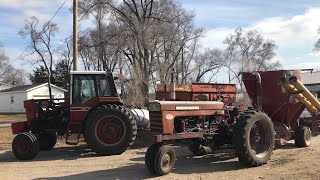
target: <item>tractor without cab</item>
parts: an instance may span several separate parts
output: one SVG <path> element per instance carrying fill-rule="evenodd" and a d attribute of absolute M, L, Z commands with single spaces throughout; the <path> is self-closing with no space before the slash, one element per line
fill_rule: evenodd
<path fill-rule="evenodd" d="M 320 110 L 320 103 L 298 83 L 301 78 L 301 70 L 292 71 L 280 70 L 279 71 L 257 72 L 253 72 L 242 73 L 242 78 L 253 106 L 245 110 L 240 106 L 235 106 L 235 95 L 236 89 L 235 85 L 227 84 L 205 84 L 177 85 L 172 81 L 169 89 L 167 85 L 159 85 L 157 95 L 160 101 L 149 102 L 148 108 L 150 116 L 150 128 L 153 134 L 154 142 L 147 150 L 145 156 L 145 164 L 150 173 L 160 175 L 164 175 L 170 173 L 175 165 L 176 155 L 172 145 L 177 144 L 185 144 L 194 155 L 202 155 L 208 153 L 214 153 L 215 150 L 228 147 L 233 149 L 239 161 L 249 166 L 259 166 L 267 163 L 271 157 L 275 144 L 280 145 L 290 140 L 294 139 L 297 147 L 306 147 L 310 145 L 311 131 L 309 127 L 303 126 L 299 126 L 298 118 L 305 107 L 316 116 Z M 315 122 L 313 122 L 312 132 L 319 132 L 319 125 Z M 207 101 L 198 101 L 200 96 Z"/>
<path fill-rule="evenodd" d="M 12 130 L 13 134 L 17 134 L 12 143 L 13 154 L 20 160 L 28 160 L 32 159 L 38 154 L 39 150 L 51 150 L 55 145 L 57 140 L 57 136 L 65 136 L 66 143 L 75 145 L 78 144 L 81 134 L 90 148 L 99 155 L 110 155 L 121 154 L 132 145 L 136 137 L 137 131 L 136 122 L 128 109 L 123 104 L 122 100 L 118 95 L 115 83 L 114 78 L 111 72 L 97 71 L 70 71 L 70 87 L 69 98 L 60 99 L 27 100 L 23 103 L 26 110 L 27 121 L 22 122 L 12 123 Z"/>

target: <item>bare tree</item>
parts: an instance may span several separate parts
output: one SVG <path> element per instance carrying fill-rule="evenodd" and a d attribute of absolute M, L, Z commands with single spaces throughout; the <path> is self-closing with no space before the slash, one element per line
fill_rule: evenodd
<path fill-rule="evenodd" d="M 0 79 L 2 79 L 4 75 L 5 75 L 8 70 L 6 70 L 9 65 L 9 60 L 8 56 L 7 56 L 2 48 L 2 45 L 0 45 L 0 49 L 1 47 L 0 52 Z"/>
<path fill-rule="evenodd" d="M 193 82 L 205 82 L 204 78 L 206 74 L 207 78 L 207 82 L 210 82 L 215 75 L 219 72 L 220 68 L 224 66 L 225 61 L 222 56 L 222 51 L 218 49 L 206 49 L 205 51 L 195 56 L 194 61 L 193 69 L 190 70 L 189 73 L 191 77 L 190 81 Z"/>
<path fill-rule="evenodd" d="M 262 35 L 255 30 L 244 31 L 242 28 L 238 28 L 224 40 L 224 44 L 228 47 L 224 50 L 224 59 L 226 59 L 225 67 L 227 67 L 229 71 L 229 80 L 230 84 L 234 77 L 236 78 L 240 84 L 240 80 L 238 76 L 239 72 L 249 71 L 247 72 L 257 71 L 274 70 L 282 66 L 278 61 L 273 60 L 276 54 L 276 49 L 277 47 L 274 41 L 270 40 L 265 40 Z"/>
<path fill-rule="evenodd" d="M 50 88 L 52 73 L 53 65 L 55 60 L 54 58 L 54 54 L 56 51 L 53 46 L 52 42 L 52 38 L 56 35 L 55 34 L 58 30 L 58 26 L 54 23 L 48 22 L 42 25 L 42 27 L 39 27 L 39 21 L 37 17 L 33 16 L 31 18 L 26 20 L 25 23 L 24 27 L 19 31 L 19 35 L 23 38 L 29 40 L 31 45 L 29 49 L 30 51 L 30 55 L 36 55 L 37 59 L 33 62 L 36 63 L 42 63 L 45 67 L 47 71 L 48 75 L 49 90 L 50 98 L 52 98 L 51 87 Z"/>
<path fill-rule="evenodd" d="M 3 49 L 2 50 L 2 46 L 0 43 L 0 82 L 9 84 L 20 85 L 24 85 L 26 82 L 26 74 L 24 70 L 16 68 L 12 65 L 10 64 L 10 60 Z"/>
<path fill-rule="evenodd" d="M 73 47 L 72 42 L 73 44 L 72 40 L 72 36 L 68 36 L 70 37 L 64 39 L 63 41 L 63 45 L 61 47 L 60 45 L 59 52 L 60 56 L 61 54 L 61 59 L 59 60 L 65 62 L 67 64 L 67 68 L 70 70 L 73 63 L 73 58 L 72 45 Z"/>
<path fill-rule="evenodd" d="M 148 95 L 150 90 L 155 88 L 157 82 L 165 83 L 169 82 L 171 69 L 176 69 L 176 82 L 185 83 L 189 80 L 194 73 L 200 73 L 198 79 L 201 79 L 205 74 L 213 72 L 203 68 L 205 63 L 200 67 L 194 59 L 197 50 L 197 44 L 199 39 L 203 34 L 203 28 L 195 28 L 193 21 L 195 16 L 193 12 L 188 11 L 172 0 L 144 0 L 140 1 L 136 0 L 110 1 L 89 0 L 83 3 L 83 15 L 87 17 L 90 15 L 94 21 L 94 28 L 87 29 L 81 33 L 79 51 L 80 56 L 86 69 L 99 69 L 102 61 L 104 70 L 111 70 L 118 69 L 124 74 L 122 87 L 129 93 L 131 97 L 137 97 L 140 95 L 144 99 L 142 105 L 147 103 L 149 99 Z M 102 9 L 111 14 L 104 15 L 102 19 L 97 14 Z M 212 64 L 214 68 L 209 67 L 214 70 L 216 66 Z M 102 48 L 101 54 L 97 53 Z M 198 71 L 195 70 L 197 65 Z M 202 60 L 207 62 L 210 60 Z"/>
<path fill-rule="evenodd" d="M 315 46 L 314 49 L 315 52 L 319 52 L 320 50 L 320 39 L 318 39 L 314 46 Z M 318 30 L 318 34 L 320 34 L 320 27 Z"/>
<path fill-rule="evenodd" d="M 87 38 L 82 35 L 80 43 L 84 43 L 81 45 L 81 53 L 80 57 L 85 57 L 84 62 L 88 63 L 88 52 L 85 51 L 91 50 L 90 53 L 95 55 L 93 58 L 91 54 L 90 59 L 94 58 L 97 64 L 95 68 L 98 70 L 102 69 L 110 71 L 110 60 L 105 53 L 106 46 L 108 42 L 108 38 L 106 36 L 106 24 L 105 19 L 107 16 L 109 11 L 109 7 L 108 5 L 114 3 L 110 0 L 84 0 L 79 2 L 79 13 L 83 18 L 92 20 L 95 27 L 93 28 L 89 28 L 84 32 L 90 36 Z"/>

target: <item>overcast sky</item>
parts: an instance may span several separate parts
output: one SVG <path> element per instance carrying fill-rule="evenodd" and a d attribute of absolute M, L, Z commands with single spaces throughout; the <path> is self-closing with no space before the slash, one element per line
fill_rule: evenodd
<path fill-rule="evenodd" d="M 207 28 L 206 37 L 201 41 L 203 46 L 209 48 L 216 47 L 220 47 L 224 38 L 236 28 L 241 27 L 245 29 L 256 29 L 267 38 L 275 41 L 278 46 L 278 54 L 277 58 L 281 61 L 285 69 L 300 68 L 314 68 L 320 65 L 320 53 L 316 54 L 313 51 L 313 45 L 320 36 L 316 31 L 320 26 L 320 1 L 318 0 L 254 0 L 230 0 L 226 1 L 218 0 L 176 0 L 185 8 L 192 11 L 196 14 L 195 25 Z M 18 36 L 18 31 L 23 25 L 25 19 L 31 16 L 36 16 L 43 22 L 50 19 L 55 12 L 65 0 L 1 0 L 0 5 L 0 40 L 11 59 L 15 60 L 28 44 L 25 40 Z M 59 44 L 66 37 L 72 34 L 72 15 L 69 10 L 71 5 L 72 0 L 68 0 L 62 9 L 53 20 L 59 25 L 60 31 L 55 40 L 55 44 Z M 13 64 L 22 68 L 26 66 L 23 61 L 19 60 Z M 82 21 L 80 26 L 87 26 Z"/>

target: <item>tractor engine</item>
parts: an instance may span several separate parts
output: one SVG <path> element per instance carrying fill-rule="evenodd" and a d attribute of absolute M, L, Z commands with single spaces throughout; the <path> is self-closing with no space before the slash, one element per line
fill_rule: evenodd
<path fill-rule="evenodd" d="M 20 122 L 15 124 L 17 128 L 12 129 L 14 134 L 18 133 L 22 131 L 31 131 L 36 134 L 40 133 L 44 129 L 48 130 L 55 131 L 60 135 L 64 134 L 67 127 L 68 121 L 68 109 L 65 105 L 65 103 L 59 103 L 51 102 L 46 99 L 41 100 L 28 100 L 23 103 L 27 111 L 26 114 L 28 123 Z"/>

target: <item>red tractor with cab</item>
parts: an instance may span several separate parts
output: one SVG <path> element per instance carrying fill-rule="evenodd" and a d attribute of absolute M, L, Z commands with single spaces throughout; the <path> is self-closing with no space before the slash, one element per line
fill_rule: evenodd
<path fill-rule="evenodd" d="M 108 155 L 121 154 L 132 145 L 136 137 L 137 131 L 136 122 L 130 112 L 124 105 L 118 94 L 113 76 L 111 72 L 99 71 L 70 71 L 70 78 L 69 98 L 61 99 L 25 100 L 24 105 L 26 111 L 27 121 L 12 123 L 12 130 L 13 134 L 17 134 L 13 140 L 12 145 L 13 152 L 16 157 L 21 160 L 28 160 L 32 159 L 38 154 L 39 150 L 51 150 L 55 145 L 57 140 L 57 136 L 65 136 L 67 144 L 78 144 L 80 136 L 83 135 L 85 141 L 93 151 L 100 155 Z"/>

